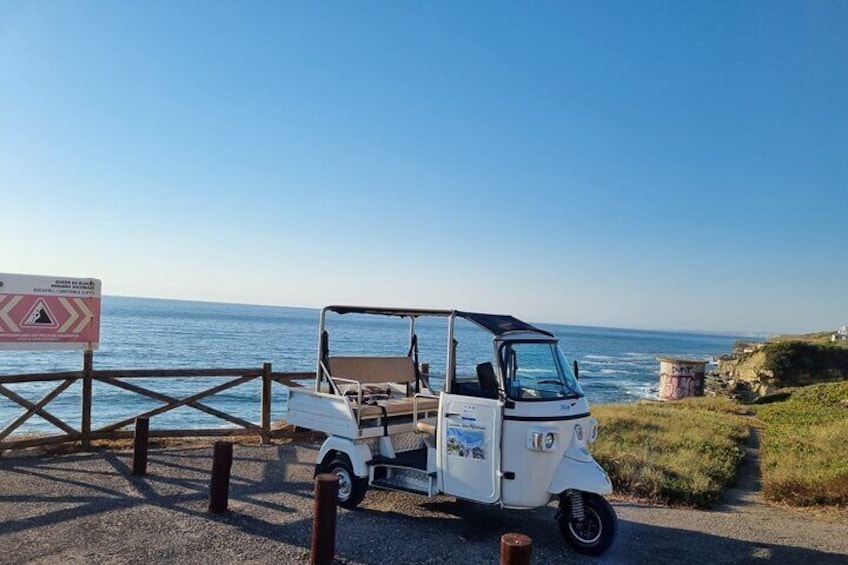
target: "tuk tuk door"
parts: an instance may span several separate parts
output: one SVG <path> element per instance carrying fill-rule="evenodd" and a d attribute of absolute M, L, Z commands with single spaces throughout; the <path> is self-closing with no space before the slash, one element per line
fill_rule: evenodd
<path fill-rule="evenodd" d="M 502 405 L 500 400 L 445 393 L 443 391 L 439 409 L 438 444 L 437 464 L 440 471 L 441 492 L 465 499 L 486 503 L 494 503 L 500 499 L 501 487 L 500 467 L 501 452 Z"/>

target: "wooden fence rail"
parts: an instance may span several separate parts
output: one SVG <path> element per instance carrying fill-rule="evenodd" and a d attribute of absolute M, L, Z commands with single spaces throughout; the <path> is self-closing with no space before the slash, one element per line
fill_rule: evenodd
<path fill-rule="evenodd" d="M 314 378 L 314 373 L 296 372 L 273 372 L 271 363 L 265 363 L 261 368 L 191 369 L 94 370 L 92 352 L 86 352 L 82 371 L 10 375 L 0 376 L 0 394 L 25 410 L 0 431 L 0 451 L 73 442 L 80 442 L 82 449 L 89 449 L 92 440 L 132 438 L 133 431 L 125 428 L 132 425 L 137 418 L 153 418 L 159 415 L 184 406 L 217 418 L 231 425 L 225 428 L 165 429 L 150 429 L 150 437 L 175 437 L 257 435 L 265 445 L 276 435 L 272 429 L 272 383 L 286 386 L 301 386 L 296 381 Z M 162 406 L 132 414 L 92 430 L 91 418 L 94 408 L 93 381 L 160 402 Z M 257 379 L 261 379 L 261 394 L 258 400 L 259 416 L 258 424 L 213 407 L 201 401 L 220 393 L 243 385 Z M 223 378 L 228 380 L 181 398 L 151 389 L 129 381 L 140 378 L 195 380 L 199 378 Z M 47 410 L 51 402 L 76 382 L 82 382 L 79 430 Z M 16 437 L 11 435 L 34 416 L 38 416 L 60 430 L 62 434 Z M 58 384 L 35 403 L 10 389 L 7 385 L 52 382 Z"/>

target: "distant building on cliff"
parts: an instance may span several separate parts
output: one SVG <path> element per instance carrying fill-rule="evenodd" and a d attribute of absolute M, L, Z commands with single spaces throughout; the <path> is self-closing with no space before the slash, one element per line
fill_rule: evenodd
<path fill-rule="evenodd" d="M 848 340 L 848 326 L 844 325 L 836 332 L 832 335 L 831 340 L 833 342 L 840 340 Z"/>

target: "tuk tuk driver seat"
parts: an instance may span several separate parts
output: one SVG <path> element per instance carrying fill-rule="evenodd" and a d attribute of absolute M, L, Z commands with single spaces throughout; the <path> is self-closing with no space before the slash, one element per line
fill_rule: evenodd
<path fill-rule="evenodd" d="M 476 370 L 480 391 L 480 396 L 487 398 L 497 398 L 498 394 L 498 385 L 493 366 L 491 362 L 485 362 L 477 365 Z"/>

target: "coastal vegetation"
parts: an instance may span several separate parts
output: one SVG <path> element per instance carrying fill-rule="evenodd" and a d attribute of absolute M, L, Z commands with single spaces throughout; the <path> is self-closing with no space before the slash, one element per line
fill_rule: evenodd
<path fill-rule="evenodd" d="M 757 406 L 757 415 L 762 427 L 761 455 L 763 492 L 767 499 L 799 506 L 820 505 L 848 505 L 848 412 L 848 382 L 806 386 L 779 396 L 779 401 Z"/>
<path fill-rule="evenodd" d="M 749 405 L 720 397 L 693 398 L 665 403 L 643 401 L 635 404 L 599 405 L 592 410 L 602 427 L 592 453 L 610 475 L 616 494 L 655 503 L 706 508 L 719 500 L 723 490 L 733 482 L 743 458 L 742 445 L 753 425 L 759 430 L 763 496 L 768 500 L 798 506 L 848 506 L 848 381 L 787 389 Z"/>
<path fill-rule="evenodd" d="M 592 450 L 594 456 L 610 475 L 615 492 L 655 503 L 690 506 L 704 508 L 714 504 L 720 497 L 722 492 L 734 479 L 743 458 L 742 443 L 748 435 L 751 408 L 725 398 L 694 398 L 665 403 L 643 401 L 635 404 L 599 405 L 592 410 L 602 427 L 598 439 Z"/>

